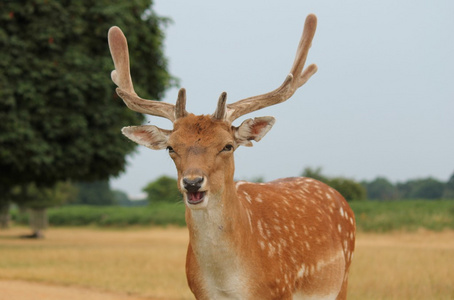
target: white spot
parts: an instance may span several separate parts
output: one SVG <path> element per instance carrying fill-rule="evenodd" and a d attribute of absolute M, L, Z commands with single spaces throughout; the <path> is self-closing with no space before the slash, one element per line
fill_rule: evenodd
<path fill-rule="evenodd" d="M 265 248 L 265 244 L 264 241 L 260 241 L 259 243 L 262 250 L 266 249 Z"/>
<path fill-rule="evenodd" d="M 245 192 L 243 192 L 247 201 L 251 204 L 252 203 L 251 198 L 249 194 Z"/>
<path fill-rule="evenodd" d="M 340 224 L 338 224 L 338 230 L 340 234 L 342 232 L 342 228 Z"/>
<path fill-rule="evenodd" d="M 306 225 L 303 225 L 304 232 L 307 237 L 309 234 L 308 230 Z"/>
<path fill-rule="evenodd" d="M 256 197 L 255 200 L 258 202 L 262 203 L 263 201 L 260 197 Z"/>
<path fill-rule="evenodd" d="M 293 220 L 292 219 L 290 226 L 291 224 L 292 229 L 295 230 L 295 225 Z"/>
<path fill-rule="evenodd" d="M 316 271 L 319 272 L 322 268 L 323 267 L 327 264 L 322 260 L 323 261 L 318 261 L 316 267 Z"/>
<path fill-rule="evenodd" d="M 298 278 L 302 278 L 304 276 L 305 270 L 306 269 L 304 264 L 303 263 L 297 274 Z"/>
<path fill-rule="evenodd" d="M 248 218 L 249 223 L 251 232 L 253 232 L 253 229 L 251 219 L 251 214 L 252 214 L 250 210 L 248 209 L 246 209 L 246 211 Z"/>
<path fill-rule="evenodd" d="M 261 236 L 265 239 L 266 239 L 265 233 L 264 233 L 262 225 L 260 220 L 258 220 L 257 223 L 257 227 Z"/>
<path fill-rule="evenodd" d="M 350 222 L 353 226 L 354 221 L 353 223 L 353 219 L 354 218 L 350 217 Z"/>
<path fill-rule="evenodd" d="M 266 231 L 268 237 L 271 238 L 271 232 L 268 228 Z"/>
<path fill-rule="evenodd" d="M 268 256 L 271 257 L 274 255 L 275 251 L 275 247 L 270 243 L 268 243 L 269 250 L 268 252 Z"/>
<path fill-rule="evenodd" d="M 343 218 L 344 214 L 344 211 L 342 207 L 340 209 L 340 214 Z"/>

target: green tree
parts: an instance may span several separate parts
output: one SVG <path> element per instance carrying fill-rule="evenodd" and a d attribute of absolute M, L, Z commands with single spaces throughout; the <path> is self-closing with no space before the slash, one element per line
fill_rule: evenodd
<path fill-rule="evenodd" d="M 411 198 L 434 199 L 439 199 L 442 197 L 445 185 L 444 183 L 440 181 L 433 178 L 425 178 L 427 179 L 417 180 L 417 184 L 412 192 Z"/>
<path fill-rule="evenodd" d="M 397 189 L 390 181 L 383 177 L 378 177 L 373 180 L 369 182 L 362 182 L 362 185 L 366 188 L 367 194 L 367 199 L 380 200 L 396 200 L 398 197 Z"/>
<path fill-rule="evenodd" d="M 131 201 L 126 193 L 120 190 L 112 190 L 112 193 L 115 200 L 115 203 L 121 206 L 130 206 L 131 202 Z"/>
<path fill-rule="evenodd" d="M 397 187 L 401 198 L 410 199 L 440 199 L 443 195 L 445 187 L 445 183 L 442 182 L 433 178 L 429 177 L 430 178 L 408 180 L 404 183 L 398 183 Z"/>
<path fill-rule="evenodd" d="M 167 71 L 167 63 L 162 51 L 164 35 L 163 30 L 167 20 L 158 16 L 150 9 L 153 0 L 124 1 L 120 0 L 91 0 L 71 1 L 49 0 L 44 1 L 28 0 L 0 2 L 0 99 L 0 190 L 9 190 L 16 186 L 34 184 L 39 188 L 52 187 L 56 182 L 70 179 L 74 181 L 106 180 L 123 172 L 126 162 L 125 156 L 134 150 L 135 144 L 129 142 L 120 135 L 120 128 L 128 124 L 141 124 L 144 120 L 144 116 L 129 110 L 116 95 L 109 75 L 113 67 L 108 48 L 106 37 L 109 26 L 116 25 L 122 27 L 127 35 L 132 52 L 131 70 L 137 92 L 143 97 L 159 99 L 167 88 L 173 84 L 173 80 Z M 1 194 L 0 207 L 8 205 L 8 199 Z"/>
<path fill-rule="evenodd" d="M 33 232 L 29 237 L 36 238 L 42 237 L 42 230 L 47 227 L 47 222 L 46 207 L 59 205 L 69 201 L 73 201 L 77 194 L 77 190 L 70 182 L 58 182 L 52 187 L 46 187 L 38 186 L 34 183 L 20 186 L 15 188 L 13 192 L 14 201 L 18 203 L 21 206 L 29 208 L 30 212 L 29 214 L 30 226 Z"/>
<path fill-rule="evenodd" d="M 12 190 L 13 189 L 6 187 L 2 187 L 0 184 L 0 229 L 5 229 L 9 227 L 10 215 L 9 216 L 10 205 L 13 197 Z"/>
<path fill-rule="evenodd" d="M 320 167 L 315 168 L 317 169 L 313 169 L 310 167 L 306 167 L 302 173 L 301 176 L 315 179 L 328 184 L 329 178 L 322 174 L 322 168 Z"/>
<path fill-rule="evenodd" d="M 182 200 L 182 196 L 180 192 L 177 187 L 177 180 L 173 178 L 166 176 L 161 176 L 156 180 L 148 184 L 143 190 L 143 191 L 147 193 L 147 200 L 151 203 L 163 201 L 164 202 L 178 202 Z"/>
<path fill-rule="evenodd" d="M 450 178 L 446 184 L 443 192 L 443 196 L 441 196 L 445 199 L 454 199 L 454 173 L 453 173 Z"/>
<path fill-rule="evenodd" d="M 361 184 L 353 180 L 340 177 L 331 178 L 326 176 L 322 174 L 322 168 L 318 166 L 315 170 L 309 167 L 306 167 L 303 172 L 301 176 L 312 178 L 320 181 L 330 186 L 338 191 L 347 201 L 356 200 L 363 200 L 367 199 L 367 195 L 366 190 Z"/>
<path fill-rule="evenodd" d="M 93 182 L 79 182 L 74 185 L 78 191 L 73 204 L 90 205 L 111 205 L 116 204 L 114 195 L 110 188 L 109 181 L 95 181 Z"/>
<path fill-rule="evenodd" d="M 341 177 L 330 178 L 327 184 L 338 191 L 347 201 L 360 200 L 366 200 L 367 196 L 366 189 L 359 183 L 353 180 Z"/>

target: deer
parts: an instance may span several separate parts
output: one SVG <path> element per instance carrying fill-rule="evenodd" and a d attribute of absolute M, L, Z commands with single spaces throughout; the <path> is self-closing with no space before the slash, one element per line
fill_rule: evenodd
<path fill-rule="evenodd" d="M 300 177 L 283 178 L 266 183 L 255 183 L 244 181 L 234 181 L 234 152 L 241 146 L 251 147 L 252 141 L 259 142 L 275 123 L 275 117 L 267 116 L 244 120 L 239 126 L 232 125 L 233 121 L 251 112 L 286 101 L 318 70 L 314 63 L 303 68 L 315 33 L 318 18 L 311 13 L 306 18 L 302 36 L 289 74 L 278 88 L 270 92 L 227 104 L 227 95 L 224 91 L 220 96 L 214 113 L 210 115 L 194 115 L 186 111 L 186 92 L 183 87 L 179 91 L 175 105 L 159 101 L 140 98 L 135 92 L 131 78 L 127 40 L 120 28 L 114 26 L 109 29 L 108 41 L 115 68 L 110 75 L 117 87 L 116 92 L 128 108 L 136 112 L 166 118 L 174 124 L 171 131 L 152 125 L 126 126 L 121 132 L 132 141 L 155 150 L 166 149 L 174 162 L 178 173 L 178 187 L 182 195 L 185 206 L 185 215 L 189 236 L 185 267 L 188 286 L 197 299 L 347 299 L 348 276 L 354 250 L 356 225 L 353 211 L 339 192 L 315 179 Z"/>

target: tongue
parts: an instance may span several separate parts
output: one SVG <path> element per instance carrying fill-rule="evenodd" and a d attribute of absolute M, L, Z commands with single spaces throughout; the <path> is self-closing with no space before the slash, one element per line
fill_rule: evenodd
<path fill-rule="evenodd" d="M 195 192 L 191 193 L 192 192 L 188 193 L 188 202 L 192 204 L 197 204 L 203 201 L 203 198 L 205 193 L 203 192 Z"/>

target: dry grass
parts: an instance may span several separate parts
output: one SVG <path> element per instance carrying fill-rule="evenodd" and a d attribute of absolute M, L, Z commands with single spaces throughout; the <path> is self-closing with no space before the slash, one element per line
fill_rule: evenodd
<path fill-rule="evenodd" d="M 120 230 L 106 230 L 82 228 L 64 229 L 60 228 L 48 230 L 45 240 L 24 240 L 16 237 L 27 232 L 26 228 L 15 228 L 0 232 L 0 279 L 16 279 L 50 283 L 61 285 L 77 286 L 123 294 L 130 293 L 156 299 L 193 299 L 186 283 L 184 268 L 188 235 L 186 228 L 139 228 Z M 349 299 L 454 299 L 454 231 L 436 233 L 428 232 L 379 234 L 358 234 L 357 247 L 350 276 Z"/>
<path fill-rule="evenodd" d="M 372 300 L 379 299 L 454 299 L 454 231 L 448 231 L 439 233 L 420 231 L 416 233 L 365 234 L 359 234 L 357 238 L 357 246 L 350 276 L 349 299 L 368 299 Z"/>
<path fill-rule="evenodd" d="M 16 238 L 21 234 L 28 233 L 27 229 L 14 228 L 0 233 L 0 278 L 7 279 L 19 279 L 65 285 L 79 286 L 120 293 L 128 293 L 161 299 L 193 299 L 192 295 L 187 286 L 184 269 L 188 234 L 186 228 L 153 229 L 99 230 L 79 228 L 63 229 L 59 228 L 48 230 L 44 240 L 26 240 Z"/>

